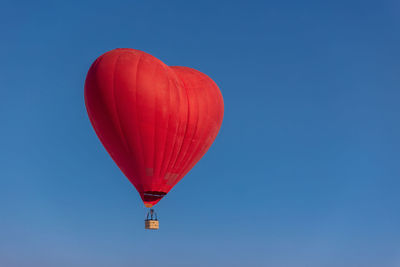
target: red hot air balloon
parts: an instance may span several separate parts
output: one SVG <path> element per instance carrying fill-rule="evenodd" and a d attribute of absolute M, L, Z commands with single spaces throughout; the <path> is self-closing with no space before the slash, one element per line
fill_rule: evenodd
<path fill-rule="evenodd" d="M 186 67 L 168 66 L 156 58 L 142 51 L 131 49 L 114 49 L 98 57 L 88 71 L 85 83 L 85 99 L 88 115 L 95 131 L 105 148 L 122 171 L 138 191 L 146 207 L 151 207 L 157 203 L 181 180 L 202 157 L 210 147 L 217 135 L 223 119 L 223 100 L 220 90 L 210 77 L 196 70 Z"/>

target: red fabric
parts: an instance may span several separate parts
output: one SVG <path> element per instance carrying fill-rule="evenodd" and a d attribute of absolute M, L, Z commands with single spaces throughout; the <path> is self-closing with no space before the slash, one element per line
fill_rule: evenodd
<path fill-rule="evenodd" d="M 131 49 L 115 49 L 100 56 L 92 65 L 87 74 L 85 85 L 85 101 L 90 120 L 98 136 L 105 148 L 122 171 L 136 188 L 146 205 L 151 206 L 155 204 L 179 182 L 202 157 L 210 147 L 217 135 L 223 119 L 223 98 L 216 84 L 206 75 L 196 70 L 185 67 L 169 67 L 156 58 L 142 51 Z"/>

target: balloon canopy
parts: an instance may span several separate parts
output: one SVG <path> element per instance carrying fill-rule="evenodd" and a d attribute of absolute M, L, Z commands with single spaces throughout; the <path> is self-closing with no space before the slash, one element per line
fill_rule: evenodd
<path fill-rule="evenodd" d="M 183 178 L 202 157 L 210 147 L 217 135 L 223 119 L 223 100 L 220 90 L 210 77 L 196 70 L 186 67 L 168 66 L 156 58 L 142 51 L 131 49 L 114 49 L 98 57 L 88 71 L 85 83 L 85 103 L 90 120 L 97 135 L 108 152 L 122 171 L 138 191 L 145 205 L 150 208 L 157 203 Z"/>

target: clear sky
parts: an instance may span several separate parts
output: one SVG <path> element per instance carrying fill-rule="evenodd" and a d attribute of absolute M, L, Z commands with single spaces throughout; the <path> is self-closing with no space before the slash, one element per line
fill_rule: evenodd
<path fill-rule="evenodd" d="M 56 267 L 199 266 L 346 267 L 400 267 L 400 50 L 400 1 L 222 1 L 213 0 L 193 1 L 118 1 L 33 1 L 1 0 L 0 12 L 0 267 Z M 197 165 L 157 206 L 161 231 L 153 232 L 143 230 L 144 208 L 139 196 L 102 147 L 91 126 L 84 105 L 83 88 L 86 72 L 96 57 L 109 50 L 122 47 L 134 48 L 150 53 L 170 65 L 190 66 L 208 74 L 220 86 L 225 102 L 225 118 L 220 133 L 211 149 Z"/>

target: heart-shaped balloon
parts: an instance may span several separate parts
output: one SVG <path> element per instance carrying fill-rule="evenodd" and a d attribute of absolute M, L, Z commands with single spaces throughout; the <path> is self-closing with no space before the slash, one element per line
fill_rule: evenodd
<path fill-rule="evenodd" d="M 191 169 L 201 158 L 209 148 L 218 134 L 223 118 L 223 100 L 220 90 L 210 77 L 196 70 L 185 67 L 170 67 L 151 55 L 141 51 L 132 49 L 115 49 L 100 56 L 92 65 L 87 74 L 85 85 L 85 101 L 89 117 L 97 135 L 108 152 L 122 171 L 136 188 L 146 206 L 150 207 L 154 205 L 174 187 Z"/>

